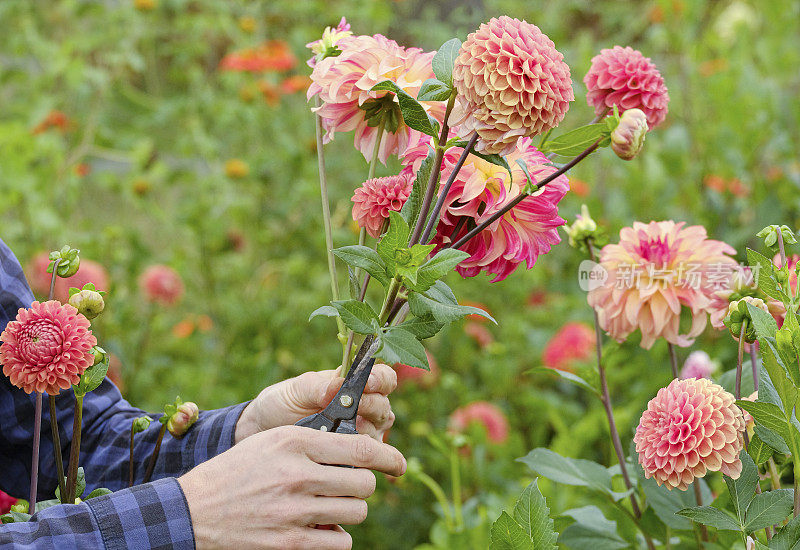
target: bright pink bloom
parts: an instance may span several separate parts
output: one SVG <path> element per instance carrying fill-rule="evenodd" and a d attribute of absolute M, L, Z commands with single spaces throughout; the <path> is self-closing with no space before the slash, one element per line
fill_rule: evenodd
<path fill-rule="evenodd" d="M 637 452 L 646 478 L 655 478 L 658 484 L 683 490 L 697 478 L 701 478 L 709 471 L 720 471 L 734 479 L 738 479 L 742 466 L 739 455 L 743 447 L 743 433 L 745 422 L 741 411 L 735 404 L 735 397 L 719 386 L 706 379 L 692 379 L 682 380 L 675 379 L 667 387 L 660 389 L 643 414 L 634 437 Z"/>
<path fill-rule="evenodd" d="M 557 229 L 566 222 L 558 214 L 557 205 L 569 189 L 567 177 L 561 175 L 533 196 L 527 197 L 511 210 L 460 249 L 472 255 L 456 268 L 463 277 L 472 277 L 483 271 L 496 275 L 493 281 L 503 280 L 523 261 L 531 269 L 539 256 L 548 252 L 551 246 L 561 242 Z M 530 138 L 523 138 L 518 141 L 515 149 L 507 158 L 513 178 L 509 176 L 508 170 L 470 154 L 459 172 L 445 200 L 436 234 L 432 242 L 439 246 L 456 241 L 476 225 L 486 220 L 521 194 L 527 182 L 526 175 L 515 160 L 524 159 L 532 178 L 540 181 L 557 170 L 548 165 L 550 161 L 534 146 Z M 403 173 L 415 173 L 427 155 L 428 147 L 426 142 L 407 150 L 403 160 L 405 166 Z M 463 149 L 453 146 L 445 155 L 442 167 L 442 182 L 447 180 Z"/>
<path fill-rule="evenodd" d="M 586 360 L 590 358 L 595 348 L 596 336 L 594 330 L 587 323 L 575 322 L 568 322 L 548 342 L 542 354 L 542 361 L 546 367 L 554 369 L 572 372 L 574 363 Z"/>
<path fill-rule="evenodd" d="M 486 430 L 488 438 L 491 442 L 499 444 L 503 443 L 508 439 L 509 431 L 508 421 L 500 408 L 493 404 L 483 401 L 479 401 L 467 405 L 458 409 L 451 414 L 449 426 L 452 431 L 459 433 L 466 431 L 469 425 L 474 422 L 478 423 L 483 426 Z"/>
<path fill-rule="evenodd" d="M 17 503 L 17 499 L 0 490 L 0 515 L 8 513 L 13 505 Z"/>
<path fill-rule="evenodd" d="M 91 260 L 81 259 L 79 270 L 73 276 L 66 278 L 57 277 L 54 292 L 54 298 L 64 303 L 69 299 L 68 292 L 70 287 L 81 288 L 88 283 L 93 283 L 98 291 L 108 291 L 110 287 L 109 277 L 105 268 L 100 264 Z M 48 252 L 42 252 L 34 257 L 28 265 L 27 274 L 30 286 L 38 296 L 48 297 L 52 274 L 47 272 L 48 265 L 51 263 Z"/>
<path fill-rule="evenodd" d="M 139 285 L 147 300 L 169 306 L 174 304 L 179 301 L 184 292 L 184 288 L 182 280 L 179 274 L 173 269 L 164 265 L 152 265 L 143 272 L 139 279 Z"/>
<path fill-rule="evenodd" d="M 356 189 L 352 200 L 354 204 L 352 214 L 354 219 L 360 227 L 365 227 L 370 236 L 374 238 L 380 237 L 381 229 L 384 222 L 389 216 L 389 211 L 399 211 L 407 200 L 412 188 L 412 181 L 405 174 L 371 179 L 366 181 L 362 186 Z"/>
<path fill-rule="evenodd" d="M 410 95 L 416 97 L 424 81 L 435 76 L 431 67 L 431 61 L 435 52 L 424 52 L 418 48 L 404 48 L 382 35 L 368 36 L 346 36 L 335 44 L 341 51 L 340 55 L 323 59 L 317 63 L 311 75 L 312 83 L 307 93 L 309 99 L 317 95 L 322 102 L 321 107 L 313 110 L 321 117 L 326 132 L 325 143 L 331 142 L 337 132 L 347 132 L 355 130 L 355 146 L 367 159 L 371 159 L 378 132 L 377 125 L 370 126 L 365 116 L 367 104 L 376 105 L 379 98 L 385 98 L 385 106 L 394 112 L 391 118 L 397 117 L 398 125 L 395 130 L 385 132 L 380 144 L 379 159 L 385 164 L 389 156 L 401 154 L 411 144 L 417 143 L 425 136 L 402 123 L 395 95 L 385 91 L 371 92 L 373 86 L 385 80 L 390 80 Z M 444 109 L 442 102 L 421 102 L 431 115 L 439 119 L 443 119 Z"/>
<path fill-rule="evenodd" d="M 649 127 L 651 130 L 665 120 L 669 96 L 663 78 L 655 65 L 638 51 L 628 47 L 615 46 L 611 49 L 603 49 L 600 54 L 593 58 L 591 67 L 583 81 L 588 88 L 587 100 L 590 105 L 594 106 L 596 115 L 600 115 L 607 109 L 612 109 L 615 104 L 621 113 L 629 109 L 639 108 L 646 114 Z"/>
<path fill-rule="evenodd" d="M 701 350 L 697 350 L 690 353 L 685 361 L 680 373 L 680 379 L 697 378 L 701 378 L 710 379 L 712 374 L 717 366 L 706 352 Z"/>
<path fill-rule="evenodd" d="M 505 155 L 513 151 L 516 141 L 522 137 L 532 137 L 557 126 L 563 118 L 574 96 L 569 68 L 551 40 L 535 25 L 505 16 L 501 16 L 481 25 L 479 29 L 467 37 L 459 52 L 453 72 L 453 82 L 458 94 L 455 107 L 451 116 L 452 124 L 460 125 L 459 134 L 464 138 L 476 130 L 480 138 L 476 146 L 478 151 Z"/>
<path fill-rule="evenodd" d="M 28 393 L 37 392 L 55 395 L 79 382 L 80 376 L 95 361 L 91 349 L 98 344 L 90 329 L 90 322 L 71 305 L 63 305 L 54 300 L 42 303 L 34 302 L 29 309 L 20 308 L 15 321 L 9 322 L 0 338 L 0 362 L 3 366 L 3 372 L 13 384 Z"/>
<path fill-rule="evenodd" d="M 600 325 L 607 333 L 620 342 L 638 328 L 642 335 L 641 346 L 648 350 L 659 336 L 678 346 L 687 347 L 705 328 L 708 314 L 712 312 L 713 293 L 727 287 L 729 277 L 738 264 L 726 254 L 734 254 L 735 250 L 724 242 L 708 239 L 706 231 L 702 226 L 684 227 L 684 222 L 663 221 L 646 224 L 639 222 L 620 230 L 620 243 L 606 245 L 600 252 L 600 264 L 608 275 L 605 283 L 589 291 L 588 302 L 598 313 Z M 687 334 L 680 334 L 681 307 L 686 306 L 691 314 L 692 324 Z"/>

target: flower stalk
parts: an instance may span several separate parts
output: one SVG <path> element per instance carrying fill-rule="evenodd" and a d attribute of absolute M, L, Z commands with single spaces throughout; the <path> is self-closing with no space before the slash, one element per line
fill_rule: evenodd
<path fill-rule="evenodd" d="M 161 444 L 167 429 L 167 423 L 163 422 L 158 435 L 155 447 L 152 454 L 146 471 L 143 479 L 143 483 L 148 483 L 151 479 L 160 450 Z"/>
<path fill-rule="evenodd" d="M 673 379 L 679 378 L 678 362 L 677 357 L 677 353 L 674 344 L 668 341 L 668 347 L 670 358 L 670 362 Z"/>
<path fill-rule="evenodd" d="M 67 489 L 67 503 L 74 503 L 76 498 L 77 476 L 79 457 L 80 453 L 83 395 L 76 394 L 73 425 L 73 433 L 70 451 L 69 466 L 66 485 Z"/>
<path fill-rule="evenodd" d="M 60 498 L 62 503 L 66 502 L 66 487 L 65 483 L 63 459 L 58 424 L 56 404 L 54 395 L 48 395 L 50 418 L 51 433 L 55 463 L 57 472 Z M 58 268 L 61 262 L 61 258 L 58 258 L 53 261 L 53 270 L 48 297 L 48 301 L 53 299 Z"/>

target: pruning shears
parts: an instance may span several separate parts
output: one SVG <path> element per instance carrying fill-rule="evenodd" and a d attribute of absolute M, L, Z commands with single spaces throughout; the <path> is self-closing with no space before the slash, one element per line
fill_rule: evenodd
<path fill-rule="evenodd" d="M 356 421 L 358 407 L 368 379 L 375 362 L 374 354 L 378 351 L 379 341 L 373 334 L 365 339 L 358 352 L 340 389 L 330 402 L 321 412 L 310 415 L 298 421 L 295 425 L 302 426 L 325 432 L 357 434 Z"/>

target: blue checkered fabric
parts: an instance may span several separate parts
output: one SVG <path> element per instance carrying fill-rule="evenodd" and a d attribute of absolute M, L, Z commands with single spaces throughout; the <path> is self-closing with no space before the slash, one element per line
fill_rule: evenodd
<path fill-rule="evenodd" d="M 80 463 L 85 469 L 87 482 L 86 495 L 95 488 L 105 487 L 117 492 L 92 499 L 83 504 L 54 506 L 36 514 L 31 522 L 0 525 L 0 548 L 193 548 L 194 543 L 188 507 L 176 478 L 196 465 L 228 449 L 233 445 L 236 422 L 246 404 L 201 413 L 198 421 L 181 440 L 165 435 L 153 475 L 155 481 L 128 489 L 129 441 L 132 420 L 146 413 L 126 402 L 112 382 L 107 379 L 84 399 Z M 0 489 L 16 497 L 27 498 L 30 475 L 34 410 L 34 397 L 11 385 L 3 375 L 0 379 Z M 0 333 L 21 307 L 28 307 L 34 299 L 18 261 L 4 242 L 0 239 Z M 49 410 L 45 405 L 41 433 L 38 500 L 53 499 L 57 481 L 49 423 Z M 161 425 L 154 421 L 149 429 L 136 436 L 134 449 L 135 483 L 141 483 Z M 63 457 L 70 456 L 74 394 L 65 390 L 56 398 L 57 412 Z"/>

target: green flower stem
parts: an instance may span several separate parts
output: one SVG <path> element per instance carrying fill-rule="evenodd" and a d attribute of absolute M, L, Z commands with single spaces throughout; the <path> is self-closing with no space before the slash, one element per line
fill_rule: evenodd
<path fill-rule="evenodd" d="M 393 308 L 395 300 L 401 286 L 400 282 L 397 278 L 393 278 L 390 283 L 385 300 L 382 307 L 379 317 L 381 328 L 390 320 L 389 316 Z"/>
<path fill-rule="evenodd" d="M 66 485 L 67 489 L 67 503 L 74 503 L 76 498 L 77 474 L 80 450 L 83 400 L 83 396 L 76 393 L 73 426 L 73 433 L 70 451 L 69 466 Z"/>
<path fill-rule="evenodd" d="M 735 382 L 735 399 L 741 399 L 741 381 L 743 366 L 743 353 L 745 341 L 745 334 L 747 326 L 747 321 L 743 320 L 739 336 L 737 356 L 737 366 Z"/>
<path fill-rule="evenodd" d="M 135 433 L 134 429 L 135 425 L 135 422 L 132 422 L 130 432 L 130 445 L 129 468 L 129 483 L 128 487 L 132 487 L 134 482 L 134 439 Z"/>
<path fill-rule="evenodd" d="M 781 489 L 780 476 L 773 458 L 771 456 L 767 463 L 772 486 L 773 490 Z"/>
<path fill-rule="evenodd" d="M 758 369 L 757 364 L 755 343 L 751 343 L 749 351 L 750 351 L 750 358 L 753 377 L 754 383 L 754 391 L 758 392 L 759 388 Z"/>
<path fill-rule="evenodd" d="M 454 528 L 453 520 L 450 508 L 450 504 L 447 499 L 443 490 L 439 484 L 432 478 L 423 472 L 419 471 L 414 473 L 414 476 L 430 490 L 442 508 L 445 518 L 445 523 L 447 527 L 448 531 L 452 532 Z"/>
<path fill-rule="evenodd" d="M 618 509 L 633 522 L 637 529 L 641 532 L 649 550 L 655 550 L 655 546 L 650 536 L 643 527 L 637 518 L 629 510 L 609 496 L 608 497 L 609 502 Z"/>
<path fill-rule="evenodd" d="M 785 250 L 785 246 L 780 227 L 776 231 L 777 240 L 781 259 L 781 269 L 787 265 L 787 259 Z"/>
<path fill-rule="evenodd" d="M 51 432 L 54 450 L 54 458 L 58 477 L 59 493 L 62 503 L 64 503 L 66 498 L 66 488 L 64 476 L 64 472 L 62 452 L 57 420 L 57 414 L 55 396 L 48 395 L 49 405 Z"/>
<path fill-rule="evenodd" d="M 450 453 L 451 479 L 453 498 L 454 518 L 455 528 L 460 530 L 464 525 L 462 506 L 461 478 L 459 458 L 457 449 L 452 449 Z"/>
<path fill-rule="evenodd" d="M 29 511 L 35 511 L 35 507 L 38 488 L 38 477 L 39 457 L 42 408 L 42 393 L 35 392 L 34 430 L 33 435 L 33 439 L 30 488 L 29 493 Z"/>
<path fill-rule="evenodd" d="M 159 456 L 161 444 L 167 429 L 167 424 L 166 422 L 162 424 L 159 432 L 155 447 L 152 454 L 146 471 L 143 479 L 143 483 L 148 483 L 152 476 L 158 456 Z"/>
<path fill-rule="evenodd" d="M 672 372 L 673 379 L 679 378 L 679 374 L 677 356 L 676 352 L 675 347 L 672 343 L 668 342 L 668 347 L 669 351 L 671 368 Z"/>

